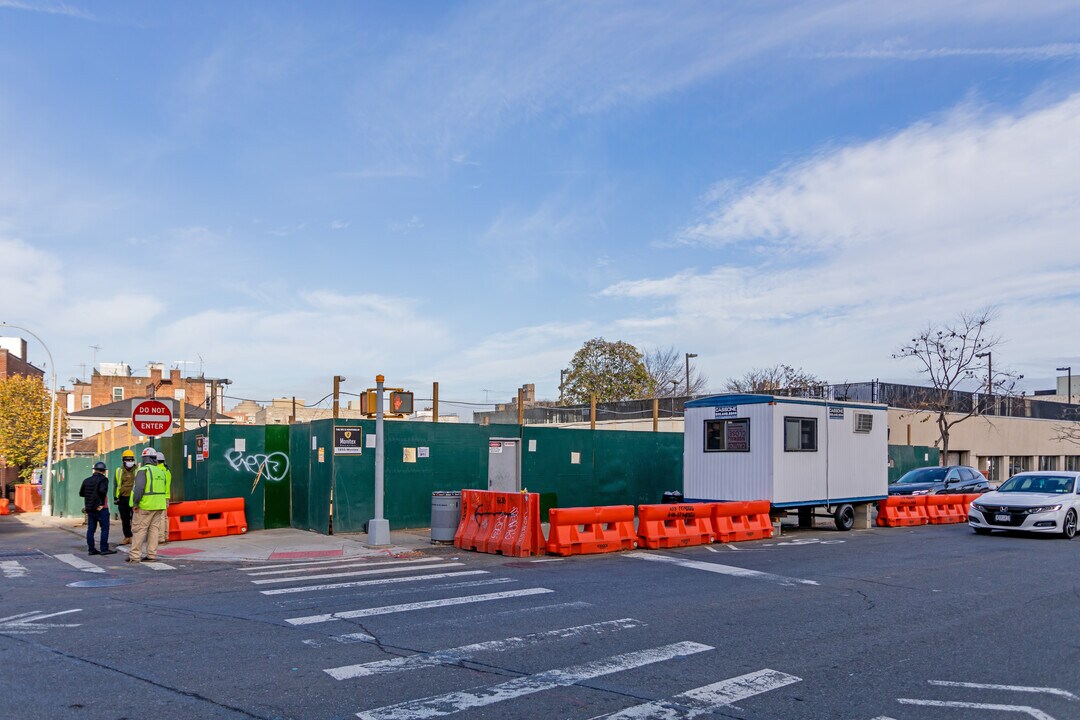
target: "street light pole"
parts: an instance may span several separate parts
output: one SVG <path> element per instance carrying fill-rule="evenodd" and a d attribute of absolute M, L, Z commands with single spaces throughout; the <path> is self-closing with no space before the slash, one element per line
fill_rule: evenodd
<path fill-rule="evenodd" d="M 51 515 L 51 483 L 54 443 L 56 396 L 57 383 L 56 379 L 55 364 L 50 351 L 43 341 L 34 333 L 26 328 L 0 321 L 0 326 L 9 327 L 28 333 L 38 341 L 45 350 L 49 359 L 51 378 L 50 413 L 47 458 L 44 482 L 44 493 L 41 512 L 42 515 Z M 23 359 L 29 364 L 28 358 Z"/>
<path fill-rule="evenodd" d="M 1067 396 L 1069 406 L 1072 404 L 1072 395 L 1071 390 L 1072 386 L 1071 377 L 1071 365 L 1066 367 L 1061 367 L 1057 368 L 1057 371 L 1067 371 L 1068 375 Z"/>
<path fill-rule="evenodd" d="M 690 372 L 690 358 L 696 358 L 698 354 L 690 353 L 685 353 L 686 373 L 686 393 L 689 398 L 691 393 Z"/>

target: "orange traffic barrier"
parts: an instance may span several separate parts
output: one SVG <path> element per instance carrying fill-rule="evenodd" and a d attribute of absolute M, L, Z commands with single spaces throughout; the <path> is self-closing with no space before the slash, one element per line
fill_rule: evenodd
<path fill-rule="evenodd" d="M 713 503 L 696 503 L 694 504 L 674 504 L 642 505 L 638 506 L 638 545 L 650 549 L 682 547 L 712 543 L 714 535 L 712 525 Z"/>
<path fill-rule="evenodd" d="M 462 514 L 454 539 L 454 545 L 460 549 L 517 557 L 524 557 L 545 553 L 545 548 L 540 519 L 538 493 L 508 493 L 474 490 L 462 490 Z"/>
<path fill-rule="evenodd" d="M 963 522 L 966 522 L 971 505 L 971 503 L 981 497 L 982 493 L 976 493 L 974 494 L 965 494 L 959 497 L 963 497 L 962 506 L 962 510 L 964 518 Z"/>
<path fill-rule="evenodd" d="M 967 506 L 964 500 L 965 496 L 961 494 L 940 494 L 926 496 L 926 509 L 929 524 L 952 524 L 966 522 L 967 518 Z"/>
<path fill-rule="evenodd" d="M 0 515 L 6 515 L 10 514 L 9 502 L 7 498 L 2 498 L 0 501 Z"/>
<path fill-rule="evenodd" d="M 773 534 L 772 522 L 769 515 L 770 507 L 769 501 L 751 501 L 749 502 L 724 502 L 714 503 L 712 520 L 715 537 L 715 541 L 724 543 L 771 538 Z"/>
<path fill-rule="evenodd" d="M 28 483 L 15 484 L 14 512 L 39 512 L 41 508 L 40 486 Z"/>
<path fill-rule="evenodd" d="M 876 524 L 882 527 L 903 527 L 923 525 L 928 523 L 927 506 L 927 496 L 891 496 L 878 502 L 878 513 Z"/>
<path fill-rule="evenodd" d="M 638 544 L 634 527 L 634 506 L 614 506 L 578 508 L 553 508 L 549 510 L 549 529 L 547 545 L 547 553 L 555 555 L 593 554 L 633 549 Z"/>
<path fill-rule="evenodd" d="M 167 512 L 170 541 L 195 539 L 240 534 L 247 532 L 244 497 L 198 501 L 188 501 L 169 504 Z"/>

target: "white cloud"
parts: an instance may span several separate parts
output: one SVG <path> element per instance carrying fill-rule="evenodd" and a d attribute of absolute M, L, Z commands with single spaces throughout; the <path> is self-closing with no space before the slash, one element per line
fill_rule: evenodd
<path fill-rule="evenodd" d="M 984 57 L 1036 61 L 1080 58 L 1080 43 L 1055 43 L 1045 45 L 1021 47 L 960 47 L 908 48 L 887 46 L 852 50 L 815 53 L 807 57 L 819 59 L 903 60 L 931 60 L 958 57 Z"/>
<path fill-rule="evenodd" d="M 351 222 L 339 220 L 334 220 L 330 222 L 329 227 L 332 230 L 339 230 L 344 229 L 349 227 L 350 223 Z"/>
<path fill-rule="evenodd" d="M 0 0 L 0 9 L 10 9 L 49 14 L 59 15 L 86 20 L 96 20 L 95 16 L 88 12 L 63 2 L 33 2 L 26 0 Z"/>
<path fill-rule="evenodd" d="M 945 320 L 959 311 L 993 304 L 1003 309 L 997 330 L 1012 341 L 1006 351 L 1018 365 L 1030 358 L 1057 355 L 1080 340 L 1071 318 L 1080 310 L 1079 260 L 1074 251 L 1080 218 L 1080 94 L 1045 106 L 1007 115 L 965 106 L 937 121 L 920 123 L 885 138 L 826 151 L 782 169 L 739 191 L 725 184 L 712 211 L 680 233 L 682 240 L 729 258 L 710 270 L 626 281 L 609 286 L 602 294 L 647 306 L 642 317 L 623 321 L 647 337 L 651 322 L 695 340 L 693 351 L 742 368 L 774 362 L 815 363 L 820 374 L 849 373 L 848 379 L 888 373 L 891 351 L 905 335 L 932 320 Z M 1032 327 L 1059 327 L 1057 332 L 1031 334 Z M 712 370 L 714 378 L 739 373 Z"/>

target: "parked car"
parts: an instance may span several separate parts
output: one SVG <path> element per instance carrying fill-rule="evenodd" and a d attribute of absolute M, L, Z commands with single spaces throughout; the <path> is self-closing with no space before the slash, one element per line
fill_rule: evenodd
<path fill-rule="evenodd" d="M 888 486 L 888 495 L 919 495 L 969 493 L 973 494 L 986 492 L 990 489 L 986 479 L 977 469 L 967 466 L 938 466 L 920 468 L 910 471 Z"/>
<path fill-rule="evenodd" d="M 1080 510 L 1080 472 L 1041 471 L 1019 473 L 1004 483 L 995 491 L 987 493 L 971 504 L 968 515 L 969 526 L 978 534 L 989 534 L 995 529 L 1042 533 L 1059 533 L 1068 540 L 1076 535 Z"/>

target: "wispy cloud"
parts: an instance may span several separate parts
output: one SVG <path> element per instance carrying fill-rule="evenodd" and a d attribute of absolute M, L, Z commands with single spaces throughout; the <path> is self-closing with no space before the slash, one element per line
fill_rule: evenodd
<path fill-rule="evenodd" d="M 904 60 L 914 61 L 931 60 L 958 57 L 983 57 L 1033 61 L 1071 59 L 1080 59 L 1080 43 L 1056 43 L 1038 46 L 1018 47 L 965 47 L 909 48 L 886 47 L 812 53 L 801 57 L 820 59 Z"/>
<path fill-rule="evenodd" d="M 32 2 L 28 0 L 0 0 L 0 9 L 9 9 L 65 16 L 85 20 L 98 20 L 93 14 L 63 2 Z"/>

